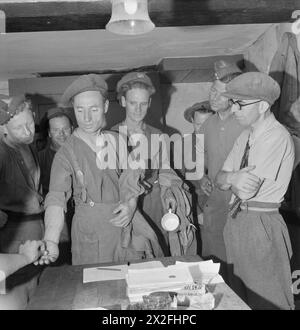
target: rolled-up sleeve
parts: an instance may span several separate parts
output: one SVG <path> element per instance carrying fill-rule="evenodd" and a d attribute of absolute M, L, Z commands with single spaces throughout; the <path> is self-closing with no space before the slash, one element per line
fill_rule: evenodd
<path fill-rule="evenodd" d="M 63 148 L 61 148 L 56 154 L 54 158 L 51 170 L 50 183 L 49 188 L 49 192 L 46 197 L 45 202 L 45 208 L 52 206 L 61 206 L 66 212 L 67 206 L 67 202 L 70 197 L 72 193 L 72 169 L 71 165 L 69 161 L 63 152 Z"/>

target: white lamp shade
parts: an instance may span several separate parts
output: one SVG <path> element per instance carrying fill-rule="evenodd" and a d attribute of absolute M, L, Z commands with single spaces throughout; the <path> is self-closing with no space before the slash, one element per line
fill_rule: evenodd
<path fill-rule="evenodd" d="M 152 30 L 155 26 L 150 19 L 148 12 L 148 0 L 112 0 L 112 13 L 111 18 L 105 28 L 109 31 L 117 34 L 130 35 L 136 35 L 146 33 Z"/>

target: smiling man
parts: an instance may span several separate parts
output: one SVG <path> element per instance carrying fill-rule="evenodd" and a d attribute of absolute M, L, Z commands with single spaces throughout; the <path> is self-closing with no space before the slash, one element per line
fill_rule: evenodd
<path fill-rule="evenodd" d="M 226 221 L 230 196 L 230 192 L 220 190 L 215 184 L 216 175 L 220 170 L 233 145 L 235 140 L 239 136 L 243 129 L 231 112 L 231 105 L 228 98 L 222 95 L 225 89 L 226 83 L 228 83 L 242 72 L 235 63 L 228 62 L 224 60 L 219 60 L 214 63 L 215 77 L 210 90 L 209 98 L 210 106 L 214 114 L 206 120 L 202 127 L 204 132 L 205 171 L 207 174 L 200 181 L 200 186 L 203 192 L 208 197 L 203 209 L 203 225 L 201 228 L 202 250 L 202 256 L 206 258 L 212 258 L 221 263 L 220 272 L 226 282 L 227 279 L 226 254 L 223 236 L 223 231 Z"/>
<path fill-rule="evenodd" d="M 39 151 L 38 156 L 41 169 L 41 181 L 43 188 L 43 194 L 45 195 L 49 192 L 49 187 L 51 168 L 54 157 L 56 153 L 66 140 L 70 136 L 72 132 L 72 122 L 70 116 L 66 110 L 58 107 L 48 109 L 47 114 L 48 133 L 49 139 L 47 146 L 43 150 Z"/>
<path fill-rule="evenodd" d="M 233 272 L 231 278 L 231 284 L 240 296 L 254 309 L 290 309 L 294 307 L 291 285 L 290 259 L 292 254 L 290 240 L 287 228 L 278 210 L 288 186 L 291 176 L 294 160 L 294 146 L 290 134 L 275 118 L 270 109 L 271 105 L 277 100 L 280 94 L 280 87 L 273 79 L 264 73 L 256 72 L 248 72 L 237 77 L 227 84 L 223 95 L 231 99 L 232 110 L 237 120 L 245 129 L 237 139 L 221 170 L 217 176 L 217 183 L 221 189 L 231 190 L 232 196 L 229 208 L 230 210 L 224 230 L 224 238 L 228 263 L 233 266 Z"/>
<path fill-rule="evenodd" d="M 152 95 L 155 93 L 155 89 L 150 78 L 145 73 L 139 72 L 130 72 L 122 77 L 117 86 L 118 97 L 120 104 L 126 111 L 126 117 L 124 121 L 112 127 L 112 130 L 120 131 L 124 129 L 127 130 L 129 151 L 144 160 L 146 169 L 143 182 L 148 192 L 140 197 L 140 204 L 143 215 L 155 230 L 165 255 L 195 254 L 196 250 L 196 242 L 193 229 L 188 218 L 190 211 L 187 211 L 190 207 L 187 200 L 183 182 L 170 167 L 165 136 L 160 130 L 146 123 L 145 118 L 150 108 Z M 169 233 L 163 229 L 161 222 L 162 216 L 170 209 L 181 217 L 181 227 L 178 233 Z M 160 140 L 162 142 L 157 144 L 155 149 L 155 142 Z M 142 151 L 140 156 L 137 150 Z M 138 147 L 144 143 L 144 147 Z M 138 140 L 133 141 L 134 137 Z M 181 202 L 178 201 L 181 196 Z"/>

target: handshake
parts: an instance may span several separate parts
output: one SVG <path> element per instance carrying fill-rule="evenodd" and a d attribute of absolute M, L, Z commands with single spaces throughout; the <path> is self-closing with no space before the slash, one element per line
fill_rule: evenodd
<path fill-rule="evenodd" d="M 27 263 L 29 264 L 34 263 L 34 265 L 39 265 L 48 264 L 55 261 L 58 258 L 59 254 L 58 244 L 52 241 L 47 240 L 39 241 L 27 241 L 19 246 L 19 254 L 25 257 Z"/>

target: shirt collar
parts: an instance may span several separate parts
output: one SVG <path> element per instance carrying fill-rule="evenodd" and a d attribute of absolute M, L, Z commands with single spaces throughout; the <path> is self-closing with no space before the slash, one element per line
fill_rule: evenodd
<path fill-rule="evenodd" d="M 273 113 L 270 114 L 270 115 L 261 122 L 260 122 L 258 126 L 256 126 L 255 130 L 252 130 L 250 127 L 249 130 L 250 133 L 249 140 L 250 145 L 252 145 L 256 139 L 257 140 L 259 137 L 259 136 L 266 132 L 270 129 L 274 127 L 274 125 L 276 122 L 276 120 Z"/>

